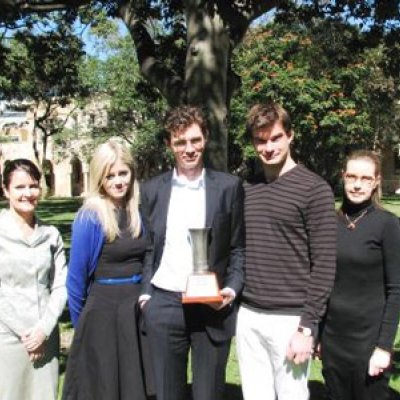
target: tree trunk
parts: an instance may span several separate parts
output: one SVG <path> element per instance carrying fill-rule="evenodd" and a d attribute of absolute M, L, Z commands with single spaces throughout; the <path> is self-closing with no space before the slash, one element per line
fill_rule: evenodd
<path fill-rule="evenodd" d="M 208 148 L 208 159 L 214 168 L 226 171 L 228 163 L 228 142 L 227 121 L 231 95 L 238 82 L 230 68 L 230 59 L 232 50 L 242 39 L 250 23 L 258 17 L 279 4 L 280 0 L 234 0 L 226 1 L 184 0 L 176 2 L 178 10 L 182 5 L 186 14 L 187 30 L 187 50 L 185 78 L 178 76 L 166 65 L 156 57 L 156 44 L 146 30 L 145 24 L 146 14 L 151 11 L 150 2 L 131 0 L 118 0 L 117 12 L 128 28 L 135 43 L 139 62 L 143 76 L 158 88 L 171 106 L 186 103 L 204 106 L 209 113 L 210 137 Z M 14 0 L 0 0 L 0 8 L 4 7 L 4 14 L 11 18 L 18 18 L 21 12 L 27 14 L 33 12 L 45 13 L 66 8 L 78 8 L 93 2 L 89 0 L 38 0 L 34 1 Z"/>
<path fill-rule="evenodd" d="M 36 162 L 40 167 L 40 159 L 38 147 L 38 127 L 37 123 L 38 103 L 36 103 L 35 106 L 33 113 L 33 124 L 34 122 L 33 129 L 33 133 L 32 131 L 33 137 L 33 141 L 32 145 L 35 158 Z"/>
<path fill-rule="evenodd" d="M 42 198 L 47 198 L 51 195 L 51 191 L 48 185 L 47 184 L 46 175 L 48 166 L 46 160 L 47 162 L 47 152 L 48 136 L 45 131 L 44 133 L 43 131 L 42 140 L 43 140 L 42 147 L 43 151 L 42 156 L 42 160 L 41 164 L 42 170 L 41 182 L 42 192 Z"/>
<path fill-rule="evenodd" d="M 47 198 L 50 193 L 45 177 L 46 167 L 46 161 L 47 145 L 48 137 L 43 127 L 38 123 L 37 116 L 37 109 L 36 107 L 34 114 L 33 148 L 36 161 L 41 170 L 41 178 L 40 182 L 42 190 L 41 195 L 42 198 Z M 42 144 L 42 154 L 40 155 L 38 147 L 38 130 L 42 131 L 41 132 Z"/>
<path fill-rule="evenodd" d="M 228 163 L 228 134 L 227 127 L 228 105 L 230 99 L 227 99 L 227 84 L 230 54 L 230 42 L 228 33 L 220 16 L 216 13 L 211 15 L 197 6 L 197 2 L 193 1 L 186 7 L 187 37 L 187 47 L 185 83 L 187 90 L 188 103 L 203 106 L 208 114 L 210 134 L 207 150 L 207 164 L 216 169 L 226 171 Z"/>
<path fill-rule="evenodd" d="M 243 37 L 251 21 L 277 5 L 277 0 L 252 0 L 223 2 L 198 0 L 183 0 L 183 5 L 186 18 L 187 38 L 187 50 L 184 79 L 178 75 L 162 61 L 157 58 L 155 49 L 156 45 L 146 29 L 144 22 L 136 17 L 132 0 L 121 0 L 118 10 L 120 16 L 127 26 L 134 41 L 142 75 L 157 88 L 167 100 L 170 106 L 174 106 L 184 103 L 202 106 L 208 113 L 208 118 L 210 126 L 210 135 L 206 157 L 207 165 L 223 171 L 228 170 L 228 133 L 227 124 L 231 96 L 236 88 L 240 85 L 240 78 L 234 74 L 230 67 L 231 55 L 233 49 Z"/>

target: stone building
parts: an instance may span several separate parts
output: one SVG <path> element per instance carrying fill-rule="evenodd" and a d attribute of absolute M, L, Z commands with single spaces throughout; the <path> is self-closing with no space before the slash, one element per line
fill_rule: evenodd
<path fill-rule="evenodd" d="M 46 183 L 51 195 L 59 197 L 81 196 L 88 190 L 89 170 L 88 160 L 82 149 L 91 142 L 89 138 L 84 135 L 92 126 L 107 126 L 107 114 L 104 102 L 91 101 L 83 109 L 79 108 L 71 112 L 72 105 L 57 108 L 57 118 L 66 120 L 65 128 L 74 133 L 68 141 L 66 148 L 57 147 L 52 138 L 48 139 L 44 172 Z M 32 111 L 30 104 L 21 102 L 9 103 L 1 100 L 0 105 L 0 175 L 6 161 L 17 158 L 27 158 L 37 163 L 34 150 L 35 141 L 34 122 Z M 42 142 L 39 136 L 36 141 L 36 147 L 41 161 L 42 157 Z"/>

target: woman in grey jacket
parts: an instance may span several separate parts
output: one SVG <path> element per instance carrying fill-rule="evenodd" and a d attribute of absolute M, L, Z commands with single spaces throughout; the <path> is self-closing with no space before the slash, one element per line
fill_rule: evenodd
<path fill-rule="evenodd" d="M 61 235 L 55 227 L 46 225 L 36 218 L 35 211 L 40 194 L 40 171 L 31 161 L 24 159 L 17 159 L 6 163 L 3 173 L 3 190 L 9 202 L 9 209 L 1 211 L 0 216 L 0 400 L 53 400 L 57 398 L 58 371 L 58 356 L 59 346 L 57 322 L 66 302 L 66 263 Z"/>

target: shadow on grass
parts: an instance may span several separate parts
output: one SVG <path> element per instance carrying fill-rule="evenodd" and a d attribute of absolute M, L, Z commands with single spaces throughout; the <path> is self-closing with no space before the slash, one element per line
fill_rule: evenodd
<path fill-rule="evenodd" d="M 318 381 L 309 381 L 310 396 L 310 400 L 326 400 L 325 393 L 325 388 L 324 384 Z M 229 383 L 226 386 L 225 400 L 243 400 L 241 386 Z"/>
<path fill-rule="evenodd" d="M 310 380 L 308 384 L 310 392 L 310 400 L 328 400 L 324 383 L 316 380 Z M 240 385 L 232 383 L 226 383 L 225 390 L 224 400 L 243 400 L 242 390 Z M 61 351 L 60 358 L 60 375 L 64 374 L 66 368 L 66 364 L 68 359 L 68 353 Z M 400 394 L 391 388 L 389 390 L 390 395 L 389 400 L 400 400 Z M 188 384 L 187 400 L 193 400 L 191 393 L 192 385 Z M 148 400 L 156 400 L 156 397 L 149 397 Z"/>
<path fill-rule="evenodd" d="M 325 400 L 326 398 L 326 391 L 325 386 L 322 382 L 314 380 L 309 380 L 308 385 L 310 392 L 310 400 Z"/>
<path fill-rule="evenodd" d="M 390 389 L 390 393 L 391 395 L 390 400 L 400 400 L 400 394 L 398 393 L 392 389 Z"/>
<path fill-rule="evenodd" d="M 326 400 L 325 393 L 325 388 L 324 384 L 318 381 L 309 381 L 310 396 L 310 400 Z M 243 400 L 242 390 L 240 385 L 235 384 L 231 383 L 227 383 L 226 386 L 224 400 Z M 192 400 L 192 396 L 190 394 L 186 400 Z M 189 393 L 191 389 L 191 385 L 189 385 Z M 399 398 L 395 397 L 397 398 L 392 398 L 397 400 Z"/>
<path fill-rule="evenodd" d="M 309 388 L 310 392 L 310 400 L 328 400 L 327 398 L 325 385 L 322 382 L 313 380 L 308 383 Z M 241 390 L 241 386 L 230 383 L 226 385 L 226 390 L 224 398 L 226 400 L 243 400 L 242 392 Z M 389 390 L 390 396 L 390 400 L 400 400 L 400 394 L 390 388 Z"/>
<path fill-rule="evenodd" d="M 318 381 L 309 381 L 310 396 L 310 400 L 326 400 L 325 393 L 325 388 L 324 384 Z M 224 400 L 243 400 L 242 390 L 240 385 L 235 384 L 231 383 L 227 383 L 226 386 Z M 187 400 L 192 400 L 192 396 L 189 394 Z M 189 393 L 191 392 L 191 385 L 189 385 Z"/>
<path fill-rule="evenodd" d="M 236 384 L 231 383 L 227 383 L 225 387 L 225 392 L 224 399 L 227 400 L 243 400 L 241 386 Z M 189 383 L 188 388 L 187 400 L 193 400 L 192 393 L 191 395 L 192 385 L 190 384 Z"/>
<path fill-rule="evenodd" d="M 66 369 L 67 361 L 68 361 L 68 357 L 65 353 L 61 352 L 60 354 L 59 361 L 59 375 L 61 375 L 65 373 Z"/>
<path fill-rule="evenodd" d="M 325 386 L 322 382 L 318 381 L 309 381 L 310 396 L 310 400 L 328 400 L 328 399 Z M 400 400 L 400 394 L 391 388 L 389 388 L 390 400 Z"/>
<path fill-rule="evenodd" d="M 234 400 L 243 400 L 242 392 L 241 387 L 240 385 L 232 384 L 233 383 L 228 383 L 227 385 L 226 383 L 225 395 L 225 399 Z"/>

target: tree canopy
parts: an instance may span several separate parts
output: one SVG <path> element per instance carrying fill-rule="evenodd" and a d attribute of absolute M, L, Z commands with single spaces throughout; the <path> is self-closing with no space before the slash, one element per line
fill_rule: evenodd
<path fill-rule="evenodd" d="M 232 129 L 240 148 L 244 148 L 243 159 L 252 159 L 251 148 L 243 140 L 245 114 L 249 106 L 256 102 L 272 100 L 280 102 L 289 112 L 292 117 L 295 134 L 294 151 L 297 159 L 334 184 L 340 162 L 350 149 L 364 147 L 378 150 L 397 141 L 400 128 L 398 113 L 398 101 L 400 97 L 400 75 L 391 74 L 387 67 L 392 64 L 388 58 L 388 48 L 383 40 L 372 48 L 368 38 L 357 28 L 337 21 L 315 20 L 312 25 L 274 23 L 253 30 L 248 36 L 234 61 L 242 80 L 242 88 L 233 101 L 232 114 Z"/>
<path fill-rule="evenodd" d="M 65 106 L 78 97 L 86 93 L 86 87 L 79 78 L 79 66 L 82 55 L 82 43 L 63 20 L 59 21 L 53 18 L 51 23 L 45 19 L 40 21 L 41 30 L 34 34 L 26 28 L 18 30 L 14 36 L 3 40 L 3 67 L 0 82 L 0 91 L 2 95 L 12 99 L 28 100 L 33 117 L 33 148 L 36 159 L 46 173 L 48 164 L 47 159 L 47 152 L 48 138 L 62 131 L 68 117 L 60 118 L 58 111 L 60 106 Z M 44 193 L 47 194 L 47 182 L 43 180 Z M 52 29 L 47 29 L 50 23 Z"/>
<path fill-rule="evenodd" d="M 89 83 L 90 89 L 95 93 L 104 93 L 107 103 L 108 125 L 91 129 L 93 147 L 110 136 L 120 136 L 133 145 L 137 168 L 139 178 L 147 177 L 156 173 L 168 163 L 168 159 L 166 153 L 160 145 L 160 127 L 158 123 L 164 113 L 167 106 L 165 101 L 160 95 L 158 91 L 144 79 L 140 73 L 138 63 L 134 52 L 132 39 L 128 36 L 115 35 L 109 31 L 102 31 L 102 45 L 106 47 L 110 56 L 103 60 L 93 57 L 87 57 L 81 68 L 81 75 L 83 80 Z"/>
<path fill-rule="evenodd" d="M 226 169 L 228 156 L 228 133 L 227 126 L 232 95 L 240 86 L 240 76 L 232 70 L 232 60 L 233 52 L 241 42 L 250 25 L 260 17 L 271 11 L 276 9 L 276 19 L 290 25 L 295 21 L 300 21 L 304 24 L 308 24 L 316 18 L 347 21 L 360 24 L 365 31 L 370 33 L 371 40 L 379 41 L 383 36 L 397 44 L 399 28 L 399 5 L 397 0 L 342 1 L 306 0 L 299 2 L 284 0 L 138 0 L 101 1 L 79 0 L 64 1 L 60 0 L 0 0 L 1 18 L 4 27 L 15 27 L 21 21 L 31 22 L 32 15 L 47 13 L 57 10 L 64 10 L 66 19 L 72 21 L 79 13 L 83 21 L 95 23 L 94 12 L 99 11 L 110 17 L 120 18 L 128 29 L 135 44 L 136 55 L 142 75 L 160 92 L 171 106 L 183 103 L 202 105 L 208 112 L 211 129 L 211 139 L 209 149 L 209 157 L 212 164 L 219 169 Z"/>

